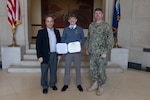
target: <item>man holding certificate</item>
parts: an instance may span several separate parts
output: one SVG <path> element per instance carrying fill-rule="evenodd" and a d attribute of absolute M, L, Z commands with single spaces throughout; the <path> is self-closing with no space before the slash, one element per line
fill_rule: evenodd
<path fill-rule="evenodd" d="M 70 72 L 71 62 L 74 61 L 74 64 L 76 72 L 76 84 L 79 91 L 83 91 L 83 89 L 81 85 L 81 73 L 80 69 L 81 63 L 81 55 L 80 50 L 81 52 L 81 47 L 84 45 L 85 39 L 84 35 L 83 30 L 81 27 L 76 25 L 77 19 L 75 15 L 73 13 L 72 15 L 70 14 L 68 18 L 68 21 L 70 25 L 65 28 L 64 29 L 62 36 L 62 43 L 67 43 L 68 47 L 68 52 L 65 56 L 65 70 L 64 81 L 64 85 L 62 89 L 60 90 L 62 91 L 66 91 L 66 89 L 67 89 L 70 82 Z"/>

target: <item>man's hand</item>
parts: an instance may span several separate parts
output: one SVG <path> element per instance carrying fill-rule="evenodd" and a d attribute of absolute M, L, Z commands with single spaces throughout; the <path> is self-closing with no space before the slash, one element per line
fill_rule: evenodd
<path fill-rule="evenodd" d="M 86 54 L 89 55 L 88 49 L 87 51 L 86 49 Z"/>
<path fill-rule="evenodd" d="M 106 58 L 106 54 L 103 54 L 99 56 L 102 58 Z"/>
<path fill-rule="evenodd" d="M 43 57 L 39 57 L 41 58 L 38 58 L 38 60 L 41 64 L 43 61 Z"/>

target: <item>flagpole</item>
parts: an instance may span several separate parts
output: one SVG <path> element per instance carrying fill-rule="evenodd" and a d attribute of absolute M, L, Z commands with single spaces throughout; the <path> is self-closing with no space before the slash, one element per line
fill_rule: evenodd
<path fill-rule="evenodd" d="M 122 47 L 118 45 L 118 40 L 115 36 L 114 38 L 114 44 L 113 48 L 122 48 Z"/>
<path fill-rule="evenodd" d="M 13 33 L 12 42 L 12 44 L 7 47 L 18 47 L 20 45 L 17 45 L 16 40 L 15 33 Z"/>
<path fill-rule="evenodd" d="M 16 31 L 17 25 L 21 24 L 21 18 L 20 9 L 19 0 L 7 0 L 7 4 L 8 16 L 8 22 L 12 30 L 13 37 L 12 38 L 12 44 L 8 46 L 11 47 L 16 47 L 20 45 L 17 45 L 16 40 Z"/>
<path fill-rule="evenodd" d="M 120 18 L 120 0 L 114 0 L 114 5 L 113 18 L 113 24 L 112 22 L 113 26 L 112 24 L 113 29 L 114 41 L 114 46 L 112 47 L 116 48 L 120 48 L 122 47 L 118 45 L 118 25 Z"/>

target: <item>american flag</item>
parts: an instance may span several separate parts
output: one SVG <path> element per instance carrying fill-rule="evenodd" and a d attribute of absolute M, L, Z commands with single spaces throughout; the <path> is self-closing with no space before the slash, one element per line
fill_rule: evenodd
<path fill-rule="evenodd" d="M 20 9 L 19 0 L 8 0 L 7 3 L 8 17 L 8 22 L 12 30 L 12 33 L 15 33 L 16 29 L 16 26 L 21 23 L 21 17 L 20 19 L 21 14 L 20 13 Z"/>

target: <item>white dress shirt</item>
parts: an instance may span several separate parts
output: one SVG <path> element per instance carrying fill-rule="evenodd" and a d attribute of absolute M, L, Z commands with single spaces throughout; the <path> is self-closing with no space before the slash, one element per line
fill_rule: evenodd
<path fill-rule="evenodd" d="M 71 29 L 74 29 L 78 26 L 76 25 L 69 25 L 70 30 Z"/>

